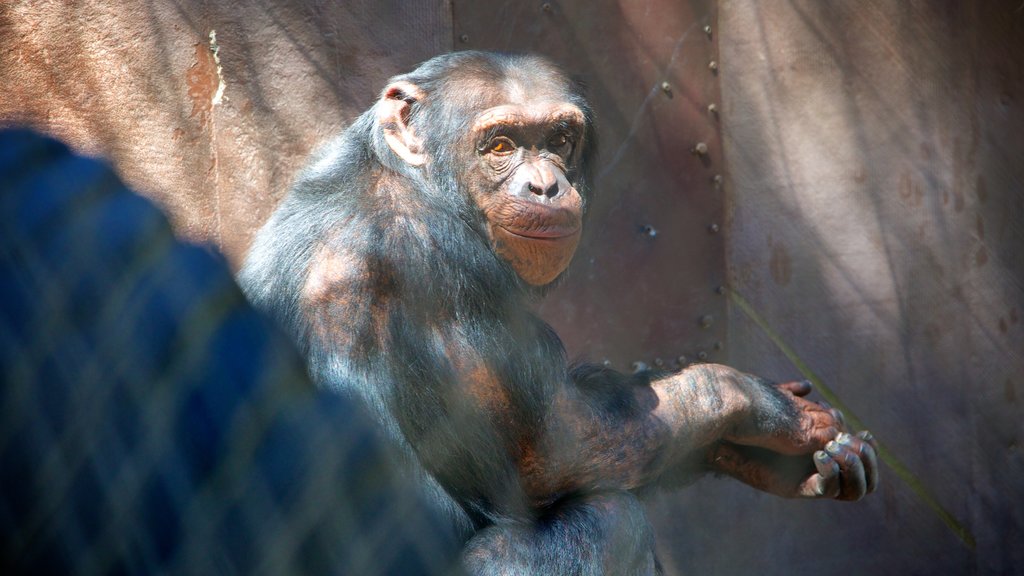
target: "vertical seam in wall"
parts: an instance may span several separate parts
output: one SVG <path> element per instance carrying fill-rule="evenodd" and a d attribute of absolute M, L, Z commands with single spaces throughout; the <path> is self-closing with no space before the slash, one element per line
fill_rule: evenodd
<path fill-rule="evenodd" d="M 722 178 L 713 188 L 715 192 L 720 195 L 719 204 L 721 213 L 718 219 L 721 232 L 721 249 L 722 265 L 720 285 L 713 288 L 725 299 L 724 289 L 731 284 L 730 272 L 731 206 L 727 145 L 725 124 L 728 118 L 725 112 L 722 83 L 726 68 L 722 55 L 721 0 L 715 0 L 711 5 L 709 22 L 712 32 L 712 58 L 719 63 L 718 73 L 714 78 L 714 87 L 711 100 L 717 106 L 717 114 L 709 112 L 709 120 L 715 123 L 719 141 L 720 167 L 716 174 Z M 733 349 L 730 338 L 731 314 L 731 301 L 727 298 L 724 304 L 723 332 L 724 352 L 723 363 L 730 363 Z"/>
<path fill-rule="evenodd" d="M 455 4 L 454 0 L 442 0 L 441 10 L 442 14 L 446 14 L 447 18 L 444 24 L 447 26 L 449 43 L 447 47 L 447 51 L 450 52 L 455 50 L 456 42 L 455 33 L 456 35 L 455 24 Z"/>

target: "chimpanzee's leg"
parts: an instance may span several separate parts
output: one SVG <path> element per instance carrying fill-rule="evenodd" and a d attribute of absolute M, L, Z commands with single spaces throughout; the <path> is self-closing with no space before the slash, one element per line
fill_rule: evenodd
<path fill-rule="evenodd" d="M 594 494 L 561 501 L 534 523 L 512 521 L 482 529 L 468 542 L 464 552 L 464 565 L 470 574 L 485 576 L 522 576 L 538 574 L 556 574 L 570 576 L 625 575 L 655 575 L 660 572 L 654 554 L 654 536 L 642 505 L 635 495 L 625 491 Z"/>

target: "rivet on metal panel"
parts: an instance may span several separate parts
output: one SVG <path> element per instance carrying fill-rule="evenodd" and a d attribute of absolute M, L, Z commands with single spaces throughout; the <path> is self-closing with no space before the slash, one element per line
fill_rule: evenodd
<path fill-rule="evenodd" d="M 708 226 L 708 231 L 713 234 L 719 233 L 720 229 L 720 228 L 718 224 L 717 223 L 713 223 Z"/>
<path fill-rule="evenodd" d="M 676 364 L 681 368 L 685 367 L 689 362 L 687 357 L 684 355 L 679 355 L 675 360 Z"/>
<path fill-rule="evenodd" d="M 708 154 L 709 150 L 708 145 L 703 142 L 698 142 L 693 149 L 693 153 L 699 156 L 704 156 Z"/>
<path fill-rule="evenodd" d="M 658 233 L 657 230 L 650 225 L 646 225 L 642 227 L 643 234 L 644 233 L 651 237 L 656 237 Z"/>
<path fill-rule="evenodd" d="M 660 87 L 664 94 L 669 98 L 673 98 L 673 93 L 671 85 L 667 81 L 663 81 Z"/>
<path fill-rule="evenodd" d="M 466 34 L 462 34 L 459 38 L 459 40 L 463 43 L 468 43 L 469 41 L 469 36 Z"/>
<path fill-rule="evenodd" d="M 712 37 L 712 28 L 710 25 L 706 25 L 703 30 L 709 39 L 713 38 Z"/>
<path fill-rule="evenodd" d="M 713 345 L 714 350 L 718 351 L 722 350 L 724 346 L 722 342 L 720 341 L 715 341 Z"/>
<path fill-rule="evenodd" d="M 659 368 L 659 369 L 664 367 L 664 362 L 660 357 L 654 359 L 654 363 L 655 367 Z"/>
<path fill-rule="evenodd" d="M 705 361 L 708 359 L 708 355 L 706 351 L 702 351 L 698 352 L 698 359 L 701 361 Z"/>
<path fill-rule="evenodd" d="M 635 361 L 630 365 L 634 373 L 642 372 L 643 371 L 648 370 L 648 365 L 641 361 Z"/>
<path fill-rule="evenodd" d="M 542 10 L 547 13 L 551 13 L 553 10 L 551 3 L 546 2 L 542 4 Z"/>
<path fill-rule="evenodd" d="M 707 106 L 708 113 L 713 116 L 717 118 L 718 114 L 718 108 L 716 104 L 712 103 Z"/>
<path fill-rule="evenodd" d="M 611 365 L 611 361 L 607 359 L 605 359 L 602 361 L 602 365 L 605 367 L 610 367 Z"/>
<path fill-rule="evenodd" d="M 724 285 L 720 285 L 715 288 L 715 293 L 719 295 L 723 295 L 726 293 L 726 289 Z"/>
<path fill-rule="evenodd" d="M 712 315 L 705 315 L 700 318 L 699 323 L 701 327 L 705 329 L 710 328 L 713 324 L 714 320 Z"/>
<path fill-rule="evenodd" d="M 724 180 L 722 175 L 717 174 L 713 176 L 712 181 L 713 184 L 716 189 L 721 189 Z"/>
<path fill-rule="evenodd" d="M 713 60 L 709 62 L 708 67 L 711 72 L 715 74 L 717 74 L 718 70 L 718 62 Z"/>

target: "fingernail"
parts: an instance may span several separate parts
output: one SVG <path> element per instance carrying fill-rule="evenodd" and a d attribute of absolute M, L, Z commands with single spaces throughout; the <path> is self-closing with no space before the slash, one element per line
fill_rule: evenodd
<path fill-rule="evenodd" d="M 834 455 L 841 453 L 842 449 L 840 445 L 833 439 L 826 444 L 825 449 L 829 454 Z"/>
<path fill-rule="evenodd" d="M 858 433 L 858 437 L 867 442 L 871 442 L 874 438 L 872 434 L 868 431 L 865 430 Z"/>
<path fill-rule="evenodd" d="M 826 483 L 824 479 L 819 479 L 815 485 L 814 492 L 816 496 L 824 496 L 826 488 Z"/>
<path fill-rule="evenodd" d="M 845 432 L 841 432 L 835 437 L 835 441 L 841 444 L 847 445 L 851 443 L 851 435 Z"/>
<path fill-rule="evenodd" d="M 827 462 L 832 458 L 824 451 L 819 450 L 814 453 L 814 457 L 818 460 L 822 462 Z"/>

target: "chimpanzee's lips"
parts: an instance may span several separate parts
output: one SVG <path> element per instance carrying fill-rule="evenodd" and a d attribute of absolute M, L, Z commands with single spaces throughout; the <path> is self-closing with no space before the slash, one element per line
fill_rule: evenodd
<path fill-rule="evenodd" d="M 520 211 L 511 218 L 498 218 L 495 223 L 506 232 L 516 236 L 534 240 L 555 240 L 571 238 L 579 235 L 582 225 L 578 212 L 562 208 L 554 208 L 532 203 L 524 203 L 512 205 Z"/>
<path fill-rule="evenodd" d="M 505 231 L 516 236 L 530 239 L 545 240 L 554 240 L 568 238 L 574 236 L 579 233 L 580 226 L 570 226 L 560 225 L 558 226 L 553 226 L 527 230 L 509 228 L 504 226 L 499 226 Z"/>

